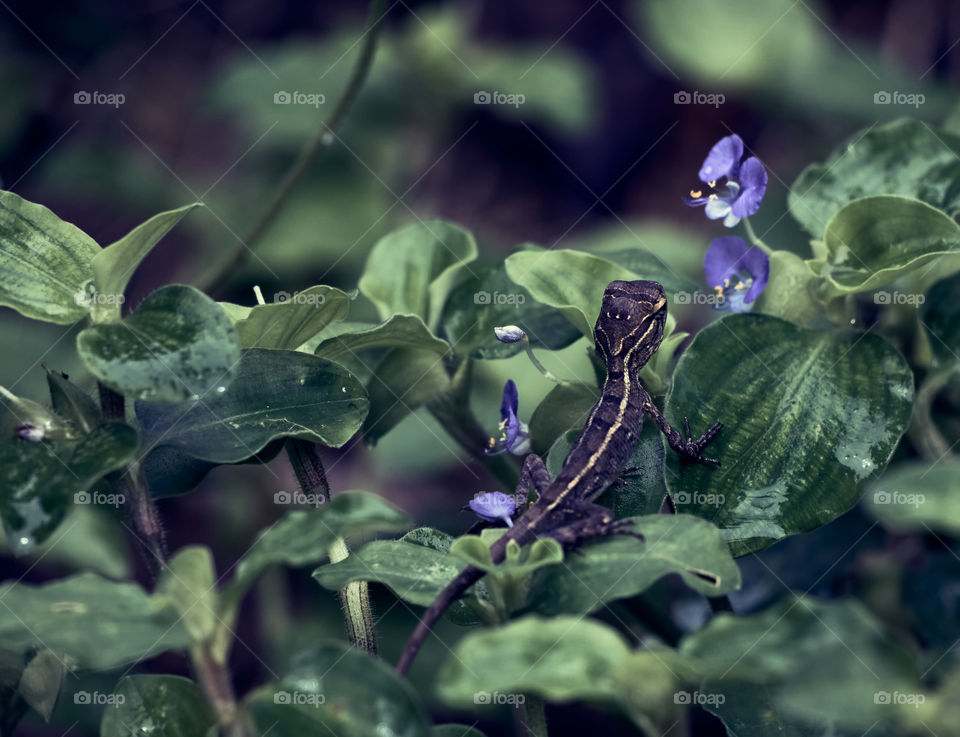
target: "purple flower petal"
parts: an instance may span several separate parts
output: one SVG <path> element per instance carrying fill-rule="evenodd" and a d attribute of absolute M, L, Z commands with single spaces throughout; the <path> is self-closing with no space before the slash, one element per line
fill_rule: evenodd
<path fill-rule="evenodd" d="M 758 211 L 767 186 L 767 174 L 761 162 L 756 157 L 750 157 L 743 163 L 740 173 L 740 184 L 742 188 L 740 194 L 732 204 L 732 213 L 740 218 L 750 216 Z"/>
<path fill-rule="evenodd" d="M 519 405 L 519 397 L 516 385 L 512 380 L 508 380 L 505 384 L 501 406 L 501 419 L 500 430 L 502 434 L 499 440 L 491 438 L 488 447 L 483 451 L 487 455 L 497 455 L 508 451 L 517 454 L 526 454 L 529 450 L 529 435 L 528 428 L 519 419 L 516 413 Z"/>
<path fill-rule="evenodd" d="M 758 248 L 751 248 L 743 258 L 742 265 L 752 278 L 754 282 L 746 292 L 743 301 L 748 304 L 753 302 L 764 290 L 769 280 L 770 264 L 769 258 L 765 252 Z"/>
<path fill-rule="evenodd" d="M 711 242 L 705 255 L 704 266 L 708 285 L 712 287 L 720 286 L 742 266 L 742 260 L 749 250 L 749 246 L 740 238 L 736 236 L 728 236 L 715 239 Z"/>
<path fill-rule="evenodd" d="M 700 180 L 706 183 L 716 181 L 723 177 L 735 177 L 739 168 L 739 162 L 743 153 L 743 141 L 738 135 L 734 134 L 723 138 L 715 144 L 707 156 L 698 174 Z"/>
<path fill-rule="evenodd" d="M 470 509 L 479 517 L 487 521 L 503 520 L 508 527 L 512 527 L 512 516 L 516 509 L 516 502 L 514 498 L 501 492 L 480 493 L 469 502 Z"/>

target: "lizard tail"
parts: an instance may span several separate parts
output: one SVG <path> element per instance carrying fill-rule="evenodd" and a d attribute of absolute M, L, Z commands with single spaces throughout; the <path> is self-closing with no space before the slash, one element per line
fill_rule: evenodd
<path fill-rule="evenodd" d="M 407 642 L 403 652 L 396 666 L 396 671 L 401 675 L 405 675 L 432 628 L 450 605 L 464 593 L 469 587 L 483 576 L 485 572 L 481 569 L 469 565 L 449 583 L 427 609 Z"/>

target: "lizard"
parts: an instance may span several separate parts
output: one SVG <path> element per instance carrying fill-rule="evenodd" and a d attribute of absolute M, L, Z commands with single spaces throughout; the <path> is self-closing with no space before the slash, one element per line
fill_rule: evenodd
<path fill-rule="evenodd" d="M 490 548 L 491 560 L 497 564 L 505 558 L 508 543 L 513 541 L 522 546 L 540 537 L 553 538 L 568 550 L 590 539 L 617 534 L 643 536 L 630 530 L 630 520 L 616 520 L 611 510 L 592 501 L 619 478 L 633 452 L 645 416 L 650 417 L 675 452 L 698 463 L 720 466 L 719 461 L 701 456 L 704 448 L 722 428 L 721 422 L 713 425 L 697 441 L 691 438 L 689 423 L 685 418 L 685 437 L 669 424 L 638 378 L 638 373 L 661 345 L 667 312 L 667 297 L 661 284 L 653 281 L 611 281 L 605 289 L 601 309 L 594 331 L 595 348 L 607 371 L 600 398 L 592 408 L 583 429 L 567 455 L 556 478 L 552 480 L 541 457 L 532 453 L 524 458 L 516 490 L 517 498 L 526 501 L 531 483 L 537 494 L 536 500 Z M 396 667 L 398 674 L 406 673 L 427 636 L 444 611 L 484 574 L 483 570 L 470 565 L 457 575 L 429 606 L 408 641 Z"/>

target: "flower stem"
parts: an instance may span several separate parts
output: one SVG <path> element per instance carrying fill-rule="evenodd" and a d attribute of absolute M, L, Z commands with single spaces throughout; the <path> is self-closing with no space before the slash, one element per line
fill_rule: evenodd
<path fill-rule="evenodd" d="M 528 694 L 524 694 L 524 701 L 520 711 L 520 719 L 523 730 L 520 735 L 532 737 L 548 737 L 548 733 L 545 712 L 545 701 L 539 697 Z"/>
<path fill-rule="evenodd" d="M 567 384 L 567 381 L 560 379 L 551 373 L 537 358 L 533 352 L 529 339 L 525 337 L 523 343 L 527 356 L 540 373 L 550 380 L 558 384 Z"/>
<path fill-rule="evenodd" d="M 757 236 L 750 223 L 749 218 L 743 218 L 741 222 L 742 222 L 749 238 L 752 244 L 765 252 L 769 257 L 774 251 L 768 246 Z"/>
<path fill-rule="evenodd" d="M 960 364 L 954 364 L 928 374 L 917 390 L 908 435 L 923 458 L 937 461 L 951 454 L 951 447 L 935 425 L 931 413 L 931 407 L 936 395 L 956 376 L 960 373 Z"/>
<path fill-rule="evenodd" d="M 337 133 L 357 99 L 362 88 L 368 77 L 376 51 L 378 37 L 386 11 L 386 0 L 371 0 L 366 26 L 362 36 L 362 45 L 350 78 L 329 119 L 321 124 L 311 139 L 307 141 L 279 184 L 274 195 L 246 236 L 237 245 L 231 258 L 211 275 L 201 281 L 200 288 L 204 291 L 213 294 L 219 293 L 226 287 L 229 280 L 246 262 L 283 208 L 293 190 L 318 154 L 331 146 L 337 139 Z"/>

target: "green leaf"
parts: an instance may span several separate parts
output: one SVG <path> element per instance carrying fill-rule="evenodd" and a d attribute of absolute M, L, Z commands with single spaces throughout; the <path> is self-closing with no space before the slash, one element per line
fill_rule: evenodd
<path fill-rule="evenodd" d="M 528 290 L 512 282 L 507 275 L 505 264 L 500 264 L 482 275 L 470 278 L 451 293 L 444 310 L 443 319 L 444 330 L 457 353 L 483 359 L 497 359 L 509 357 L 524 349 L 520 343 L 506 344 L 499 341 L 494 334 L 493 327 L 516 325 L 526 333 L 533 347 L 557 350 L 564 348 L 580 337 L 580 333 L 560 311 L 536 301 Z"/>
<path fill-rule="evenodd" d="M 405 417 L 451 387 L 451 380 L 447 372 L 443 358 L 434 352 L 420 349 L 397 348 L 391 350 L 378 364 L 367 386 L 370 403 L 370 410 L 363 427 L 365 440 L 374 441 L 387 433 Z"/>
<path fill-rule="evenodd" d="M 131 577 L 127 531 L 114 514 L 102 511 L 98 506 L 91 504 L 73 504 L 68 510 L 56 533 L 48 537 L 46 541 L 38 546 L 26 557 L 27 561 L 54 563 L 71 571 L 91 571 L 113 579 L 122 579 Z M 8 553 L 9 549 L 5 541 L 0 541 L 0 553 Z"/>
<path fill-rule="evenodd" d="M 550 538 L 542 538 L 522 548 L 512 540 L 507 547 L 506 558 L 499 563 L 492 563 L 490 548 L 501 536 L 507 532 L 507 528 L 489 528 L 482 531 L 480 535 L 463 535 L 452 542 L 449 553 L 489 573 L 523 576 L 546 566 L 550 567 L 563 562 L 563 550 L 558 542 Z"/>
<path fill-rule="evenodd" d="M 508 257 L 505 262 L 507 274 L 513 282 L 527 289 L 538 302 L 558 309 L 590 341 L 593 337 L 593 327 L 600 309 L 604 290 L 609 282 L 615 280 L 633 280 L 639 278 L 635 273 L 604 258 L 581 252 L 561 249 L 550 251 L 521 251 Z"/>
<path fill-rule="evenodd" d="M 104 708 L 100 737 L 134 737 L 148 734 L 152 737 L 204 737 L 215 724 L 215 719 L 200 690 L 194 682 L 186 678 L 167 675 L 135 675 L 122 677 L 113 693 L 124 696 L 123 701 Z"/>
<path fill-rule="evenodd" d="M 789 204 L 791 214 L 816 238 L 821 238 L 828 223 L 844 206 L 857 199 L 873 195 L 898 195 L 918 199 L 952 216 L 960 209 L 960 191 L 956 186 L 960 173 L 960 137 L 938 130 L 919 120 L 903 119 L 858 132 L 837 147 L 825 162 L 807 166 L 790 189 Z"/>
<path fill-rule="evenodd" d="M 473 727 L 460 724 L 446 724 L 435 726 L 431 728 L 429 733 L 430 737 L 485 737 L 484 733 Z"/>
<path fill-rule="evenodd" d="M 272 526 L 261 532 L 246 555 L 237 565 L 236 585 L 245 587 L 269 565 L 279 563 L 294 567 L 317 563 L 327 558 L 329 546 L 338 538 L 360 533 L 397 531 L 409 528 L 410 520 L 405 514 L 378 496 L 364 492 L 346 492 L 336 495 L 329 503 L 312 510 L 296 510 L 288 513 Z"/>
<path fill-rule="evenodd" d="M 186 631 L 168 614 L 154 611 L 150 597 L 137 584 L 112 582 L 89 572 L 43 585 L 12 583 L 0 584 L 0 598 L 5 603 L 0 609 L 0 641 L 6 647 L 22 652 L 31 648 L 47 647 L 74 667 L 104 670 L 147 658 L 166 650 L 185 648 L 189 641 Z"/>
<path fill-rule="evenodd" d="M 56 654 L 49 650 L 41 650 L 25 667 L 21 676 L 18 687 L 18 692 L 29 705 L 33 709 L 40 714 L 44 721 L 49 722 L 51 714 L 58 698 L 63 678 L 67 670 L 63 662 Z"/>
<path fill-rule="evenodd" d="M 643 592 L 661 577 L 673 573 L 679 574 L 688 586 L 708 596 L 718 596 L 739 588 L 741 582 L 739 570 L 718 530 L 707 521 L 686 515 L 652 515 L 628 518 L 633 521 L 631 529 L 646 536 L 643 543 L 629 536 L 613 536 L 583 546 L 581 556 L 569 555 L 564 564 L 539 571 L 531 587 L 529 609 L 543 615 L 591 613 L 609 601 L 629 597 Z"/>
<path fill-rule="evenodd" d="M 354 377 L 337 364 L 299 352 L 261 349 L 243 350 L 232 381 L 225 391 L 196 402 L 182 404 L 136 403 L 136 411 L 144 432 L 153 442 L 177 448 L 194 457 L 217 463 L 234 463 L 253 456 L 276 438 L 294 437 L 339 448 L 351 438 L 366 417 L 368 405 L 364 389 Z"/>
<path fill-rule="evenodd" d="M 116 391 L 137 399 L 158 402 L 176 402 L 211 395 L 230 383 L 240 356 L 236 332 L 229 319 L 217 303 L 193 287 L 172 284 L 153 292 L 127 317 L 119 323 L 96 324 L 82 331 L 77 338 L 78 352 L 89 370 L 103 383 Z"/>
<path fill-rule="evenodd" d="M 383 321 L 398 313 L 420 316 L 428 326 L 436 325 L 447 295 L 462 275 L 462 270 L 477 257 L 477 247 L 472 235 L 461 227 L 438 219 L 416 223 L 386 235 L 377 242 L 371 252 L 359 284 L 360 291 L 375 304 Z"/>
<path fill-rule="evenodd" d="M 91 432 L 101 422 L 101 412 L 93 398 L 70 381 L 65 374 L 45 367 L 53 410 L 61 417 L 75 424 L 85 433 Z"/>
<path fill-rule="evenodd" d="M 211 551 L 206 546 L 189 546 L 182 549 L 169 561 L 157 583 L 156 593 L 158 598 L 167 605 L 180 617 L 193 642 L 205 642 L 213 635 L 218 623 L 217 608 L 216 577 Z"/>
<path fill-rule="evenodd" d="M 279 302 L 254 306 L 245 317 L 234 322 L 241 348 L 287 349 L 295 350 L 312 338 L 330 323 L 344 319 L 348 311 L 350 298 L 348 294 L 336 288 L 321 285 L 290 295 L 284 293 L 285 299 Z"/>
<path fill-rule="evenodd" d="M 302 737 L 309 734 L 348 735 L 352 737 L 428 737 L 430 730 L 429 720 L 412 687 L 398 676 L 384 661 L 358 651 L 346 642 L 329 641 L 299 653 L 287 674 L 278 682 L 254 692 L 246 701 L 257 734 L 270 733 L 271 737 Z"/>
<path fill-rule="evenodd" d="M 445 355 L 451 347 L 444 341 L 434 336 L 420 317 L 413 315 L 394 315 L 385 322 L 374 327 L 357 329 L 342 333 L 324 340 L 317 346 L 314 354 L 327 359 L 337 361 L 347 356 L 353 356 L 361 351 L 377 348 L 406 348 L 432 352 L 438 355 Z"/>
<path fill-rule="evenodd" d="M 855 200 L 839 211 L 826 226 L 825 239 L 828 255 L 823 271 L 835 294 L 846 294 L 872 290 L 908 273 L 946 254 L 960 252 L 960 226 L 948 215 L 918 200 L 897 196 L 884 195 Z"/>
<path fill-rule="evenodd" d="M 429 606 L 450 581 L 465 568 L 463 561 L 450 555 L 449 551 L 454 538 L 433 528 L 417 528 L 395 541 L 374 541 L 351 553 L 344 561 L 319 567 L 313 575 L 319 584 L 330 590 L 338 590 L 353 581 L 373 581 L 385 584 L 398 597 L 410 603 L 424 607 Z M 485 614 L 489 612 L 489 594 L 485 581 L 481 580 L 469 589 L 466 595 L 452 604 L 446 613 L 448 618 L 462 626 L 480 624 L 477 611 Z"/>
<path fill-rule="evenodd" d="M 59 324 L 70 324 L 86 317 L 88 309 L 78 295 L 85 294 L 86 285 L 93 277 L 91 262 L 101 250 L 95 241 L 74 225 L 61 220 L 47 208 L 30 202 L 11 192 L 0 191 L 0 304 L 11 307 L 27 317 Z"/>
<path fill-rule="evenodd" d="M 885 467 L 912 414 L 913 376 L 901 355 L 875 335 L 808 331 L 773 317 L 746 314 L 729 316 L 701 330 L 679 361 L 666 402 L 666 415 L 672 426 L 682 428 L 687 416 L 696 435 L 720 420 L 725 426 L 708 447 L 709 455 L 723 462 L 720 469 L 682 462 L 674 452 L 667 451 L 667 487 L 680 512 L 707 518 L 720 528 L 734 555 L 759 550 L 788 535 L 815 529 L 846 511 L 859 499 L 862 481 Z"/>
<path fill-rule="evenodd" d="M 121 423 L 104 423 L 89 434 L 77 440 L 31 442 L 14 438 L 0 443 L 0 514 L 10 547 L 16 555 L 28 553 L 49 537 L 78 498 L 84 503 L 90 503 L 90 496 L 85 493 L 101 476 L 121 467 L 131 459 L 137 447 L 137 435 L 133 428 Z M 108 495 L 107 500 L 122 504 L 124 500 Z"/>
<path fill-rule="evenodd" d="M 202 205 L 199 201 L 177 209 L 160 213 L 139 225 L 118 241 L 99 251 L 92 260 L 94 282 L 97 292 L 104 295 L 122 295 L 131 277 L 138 266 L 160 240 L 191 210 Z"/>
<path fill-rule="evenodd" d="M 593 385 L 582 383 L 574 384 L 559 384 L 552 389 L 534 411 L 530 420 L 531 443 L 533 452 L 544 456 L 568 428 L 582 428 L 593 407 L 599 398 L 601 392 Z"/>
<path fill-rule="evenodd" d="M 821 281 L 806 262 L 795 254 L 785 250 L 775 250 L 770 256 L 770 276 L 767 286 L 758 298 L 752 311 L 785 319 L 804 327 L 813 327 L 823 320 L 823 307 L 818 299 L 816 290 Z"/>
<path fill-rule="evenodd" d="M 886 525 L 894 529 L 917 531 L 922 533 L 934 531 L 954 535 L 960 535 L 960 498 L 957 493 L 957 480 L 960 476 L 960 460 L 947 458 L 934 463 L 924 462 L 909 462 L 895 465 L 878 480 L 873 483 L 865 499 L 868 511 Z"/>
<path fill-rule="evenodd" d="M 960 363 L 960 275 L 955 275 L 939 281 L 927 292 L 923 315 L 923 323 L 932 338 L 931 342 L 933 350 L 940 359 L 948 364 Z"/>
<path fill-rule="evenodd" d="M 634 516 L 659 513 L 666 494 L 664 478 L 664 447 L 659 430 L 651 421 L 645 421 L 633 452 L 620 478 L 594 501 L 613 510 L 617 519 Z M 547 460 L 547 467 L 552 479 L 557 477 L 567 456 L 582 428 L 574 428 L 561 435 L 551 447 Z"/>
<path fill-rule="evenodd" d="M 568 617 L 545 618 L 529 616 L 499 628 L 471 633 L 457 643 L 450 658 L 442 666 L 437 679 L 437 692 L 444 701 L 457 706 L 476 704 L 522 704 L 526 694 L 535 694 L 551 701 L 565 702 L 579 700 L 592 701 L 608 709 L 611 704 L 618 706 L 647 734 L 664 734 L 676 719 L 671 716 L 672 700 L 678 677 L 686 671 L 675 652 L 664 650 L 632 653 L 620 634 L 607 625 L 587 619 Z"/>
<path fill-rule="evenodd" d="M 771 686 L 775 713 L 802 718 L 814 724 L 829 720 L 835 723 L 867 729 L 877 721 L 885 722 L 893 716 L 891 707 L 876 696 L 885 692 L 917 693 L 920 675 L 916 654 L 904 642 L 883 632 L 880 624 L 855 600 L 823 602 L 811 598 L 790 596 L 766 611 L 751 616 L 717 615 L 701 630 L 684 639 L 680 649 L 713 692 L 723 693 L 728 682 L 738 689 L 741 683 Z"/>

